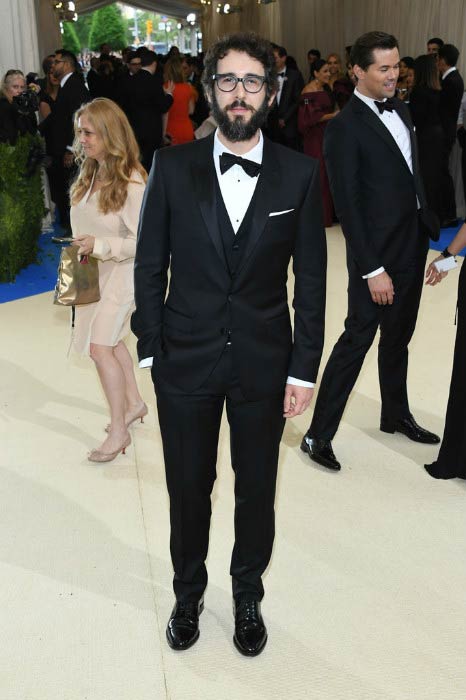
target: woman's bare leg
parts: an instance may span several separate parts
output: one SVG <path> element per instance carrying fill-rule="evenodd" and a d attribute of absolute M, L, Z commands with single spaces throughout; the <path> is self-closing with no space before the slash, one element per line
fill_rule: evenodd
<path fill-rule="evenodd" d="M 136 380 L 132 358 L 124 342 L 120 341 L 114 348 L 114 354 L 121 366 L 125 377 L 126 389 L 126 412 L 128 417 L 129 417 L 140 409 L 144 403 L 143 399 L 139 391 Z"/>
<path fill-rule="evenodd" d="M 107 400 L 110 408 L 111 426 L 107 438 L 98 450 L 109 453 L 117 450 L 128 436 L 125 420 L 126 382 L 124 373 L 120 363 L 115 356 L 113 347 L 90 343 L 90 355 L 94 362 Z"/>

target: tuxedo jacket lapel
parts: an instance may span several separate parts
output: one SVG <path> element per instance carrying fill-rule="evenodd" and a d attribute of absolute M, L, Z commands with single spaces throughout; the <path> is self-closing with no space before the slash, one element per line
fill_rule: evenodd
<path fill-rule="evenodd" d="M 384 140 L 387 145 L 400 160 L 400 161 L 409 171 L 409 167 L 400 149 L 390 132 L 374 112 L 361 100 L 357 97 L 353 96 L 352 100 L 353 108 L 360 116 L 367 125 L 372 129 Z"/>
<path fill-rule="evenodd" d="M 191 175 L 196 196 L 208 233 L 223 265 L 227 268 L 227 263 L 225 258 L 217 214 L 217 199 L 215 182 L 216 174 L 213 158 L 213 147 L 214 137 L 211 135 L 203 140 L 204 149 L 202 160 L 198 163 L 191 164 Z"/>
<path fill-rule="evenodd" d="M 397 101 L 395 101 L 395 108 L 397 113 L 402 120 L 409 132 L 410 137 L 411 151 L 413 171 L 413 175 L 415 182 L 416 191 L 421 207 L 425 207 L 426 203 L 425 194 L 421 176 L 420 175 L 418 155 L 416 135 L 411 121 L 405 111 Z"/>
<path fill-rule="evenodd" d="M 275 156 L 273 143 L 264 137 L 264 142 L 262 166 L 257 185 L 254 200 L 254 209 L 251 228 L 245 253 L 237 273 L 242 271 L 256 246 L 267 224 L 274 196 L 280 188 L 280 167 Z"/>

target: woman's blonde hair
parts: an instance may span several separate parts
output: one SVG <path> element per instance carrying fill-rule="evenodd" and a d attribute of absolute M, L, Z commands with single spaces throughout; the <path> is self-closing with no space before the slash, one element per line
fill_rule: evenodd
<path fill-rule="evenodd" d="M 118 211 L 124 206 L 126 200 L 128 184 L 135 181 L 130 178 L 135 171 L 139 172 L 145 182 L 147 178 L 147 174 L 139 160 L 139 148 L 132 129 L 126 116 L 119 106 L 108 98 L 97 98 L 92 101 L 81 106 L 75 114 L 74 119 L 75 139 L 73 145 L 73 150 L 76 160 L 80 167 L 78 175 L 70 190 L 71 204 L 76 204 L 81 200 L 90 187 L 94 176 L 99 168 L 98 162 L 94 159 L 86 156 L 79 140 L 79 119 L 84 115 L 89 119 L 98 136 L 102 139 L 105 152 L 105 162 L 102 170 L 104 177 L 103 184 L 99 192 L 99 209 L 105 214 Z"/>
<path fill-rule="evenodd" d="M 21 70 L 17 69 L 10 69 L 4 75 L 0 85 L 0 94 L 8 98 L 7 89 L 8 86 L 15 78 L 18 74 L 21 78 L 25 79 L 24 74 Z"/>
<path fill-rule="evenodd" d="M 172 81 L 175 83 L 181 83 L 185 82 L 185 77 L 183 71 L 183 59 L 177 56 L 168 59 L 165 65 L 164 70 L 164 81 Z"/>
<path fill-rule="evenodd" d="M 343 75 L 342 68 L 342 63 L 341 58 L 339 54 L 335 52 L 331 52 L 327 57 L 326 62 L 328 63 L 331 58 L 335 58 L 337 61 L 340 67 L 339 74 L 338 72 L 338 77 L 342 76 Z"/>

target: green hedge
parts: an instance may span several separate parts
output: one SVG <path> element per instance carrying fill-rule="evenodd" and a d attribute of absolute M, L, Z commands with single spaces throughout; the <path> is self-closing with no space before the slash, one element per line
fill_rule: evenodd
<path fill-rule="evenodd" d="M 15 146 L 0 143 L 0 282 L 12 282 L 20 270 L 30 264 L 37 261 L 38 240 L 41 233 L 42 221 L 45 214 L 44 196 L 41 177 L 41 169 L 37 165 L 37 155 L 42 148 L 42 141 L 39 136 L 28 134 L 19 138 Z"/>

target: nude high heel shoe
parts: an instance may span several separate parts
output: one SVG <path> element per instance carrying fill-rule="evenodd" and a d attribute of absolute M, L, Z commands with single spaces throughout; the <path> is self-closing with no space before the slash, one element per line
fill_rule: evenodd
<path fill-rule="evenodd" d="M 119 453 L 126 454 L 126 449 L 131 443 L 131 437 L 128 435 L 121 446 L 115 451 L 110 453 L 103 452 L 97 448 L 91 451 L 88 456 L 88 460 L 92 462 L 100 463 L 109 462 L 113 460 L 117 457 Z"/>
<path fill-rule="evenodd" d="M 128 423 L 126 423 L 126 427 L 128 428 L 135 422 L 139 419 L 141 423 L 144 423 L 144 418 L 148 413 L 148 409 L 147 405 L 143 402 L 140 408 L 133 414 L 132 413 Z M 110 432 L 111 423 L 109 423 L 105 428 L 105 432 Z"/>

